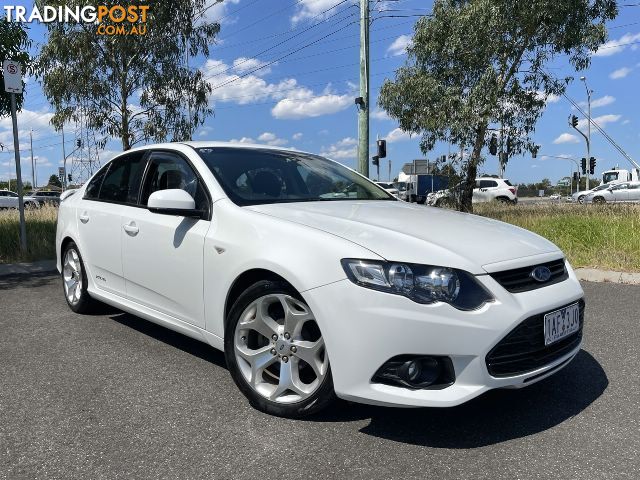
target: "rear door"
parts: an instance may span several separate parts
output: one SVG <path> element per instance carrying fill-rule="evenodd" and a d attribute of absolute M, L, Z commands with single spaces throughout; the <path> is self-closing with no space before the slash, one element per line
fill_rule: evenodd
<path fill-rule="evenodd" d="M 123 247 L 122 256 L 127 295 L 131 300 L 191 324 L 204 328 L 203 263 L 204 240 L 210 225 L 211 200 L 202 181 L 188 160 L 176 152 L 155 151 L 150 154 L 140 198 L 140 208 L 132 210 L 122 217 L 123 230 L 121 234 Z M 156 190 L 179 188 L 188 192 L 196 200 L 196 208 L 207 211 L 205 220 L 153 213 L 146 209 L 148 198 Z"/>
<path fill-rule="evenodd" d="M 621 184 L 614 187 L 611 192 L 612 200 L 617 203 L 618 202 L 624 202 L 628 201 L 629 195 L 628 189 L 629 185 L 627 184 Z"/>
<path fill-rule="evenodd" d="M 627 196 L 627 201 L 632 202 L 640 202 L 640 183 L 635 183 L 637 184 L 629 184 Z"/>
<path fill-rule="evenodd" d="M 122 263 L 122 215 L 131 210 L 138 210 L 137 202 L 144 162 L 145 151 L 136 151 L 116 158 L 98 173 L 87 187 L 85 194 L 77 209 L 78 229 L 81 241 L 80 250 L 90 275 L 96 288 L 122 296 L 126 294 Z"/>

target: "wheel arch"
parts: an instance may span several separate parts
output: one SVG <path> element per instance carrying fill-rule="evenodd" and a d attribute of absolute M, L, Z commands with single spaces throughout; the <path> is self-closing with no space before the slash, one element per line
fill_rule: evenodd
<path fill-rule="evenodd" d="M 270 270 L 263 268 L 253 268 L 242 273 L 236 277 L 228 291 L 226 296 L 224 308 L 224 320 L 225 328 L 226 330 L 227 317 L 234 303 L 245 290 L 256 282 L 263 280 L 281 281 L 287 283 L 294 290 L 298 291 L 292 284 L 280 275 Z"/>

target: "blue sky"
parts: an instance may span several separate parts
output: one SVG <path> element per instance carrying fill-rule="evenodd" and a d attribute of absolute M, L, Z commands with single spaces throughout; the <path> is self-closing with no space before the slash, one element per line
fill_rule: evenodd
<path fill-rule="evenodd" d="M 208 20 L 220 19 L 221 29 L 218 44 L 212 47 L 210 57 L 191 59 L 191 66 L 202 69 L 214 88 L 210 99 L 215 112 L 194 135 L 194 140 L 230 140 L 281 145 L 324 154 L 349 166 L 355 166 L 357 127 L 357 112 L 352 99 L 357 96 L 359 45 L 358 7 L 350 0 L 338 4 L 339 0 L 225 0 L 223 4 L 212 7 L 207 13 Z M 620 7 L 620 14 L 609 26 L 609 41 L 594 56 L 591 68 L 576 74 L 564 57 L 557 58 L 551 67 L 557 76 L 572 75 L 576 78 L 566 93 L 577 102 L 586 102 L 585 85 L 577 79 L 584 74 L 593 93 L 592 116 L 635 160 L 640 160 L 640 124 L 638 90 L 640 75 L 640 11 L 639 7 Z M 565 98 L 551 98 L 533 136 L 541 148 L 537 159 L 523 156 L 511 158 L 505 176 L 516 182 L 533 182 L 548 176 L 553 182 L 570 173 L 572 163 L 555 157 L 568 156 L 579 158 L 585 155 L 584 140 L 567 126 L 567 115 L 576 112 Z M 380 86 L 407 59 L 404 50 L 418 15 L 430 11 L 431 1 L 402 0 L 392 2 L 372 1 L 371 50 L 371 81 L 372 103 L 376 101 Z M 24 111 L 18 116 L 24 180 L 31 179 L 29 132 L 33 128 L 33 152 L 38 164 L 37 174 L 41 185 L 61 164 L 62 152 L 61 137 L 49 126 L 51 111 L 37 82 L 28 78 Z M 391 162 L 391 177 L 396 176 L 402 164 L 416 158 L 424 158 L 418 147 L 418 140 L 397 129 L 397 124 L 374 107 L 371 120 L 372 144 L 377 135 L 388 140 L 388 158 Z M 598 159 L 598 172 L 615 165 L 628 166 L 626 160 L 599 134 L 592 131 L 592 155 Z M 12 153 L 2 152 L 0 156 L 0 179 L 16 176 Z M 10 118 L 1 118 L 0 123 L 0 142 L 12 149 Z M 30 24 L 30 36 L 36 45 L 43 43 L 45 30 L 40 24 Z M 106 161 L 119 151 L 119 141 L 110 141 L 100 156 Z M 497 161 L 489 155 L 480 171 L 497 174 Z M 272 64 L 255 70 L 314 40 L 318 42 Z M 428 157 L 447 153 L 447 145 L 439 145 Z M 257 54 L 296 34 L 300 35 L 261 55 Z M 381 179 L 387 179 L 387 159 L 381 165 Z M 66 137 L 67 152 L 72 148 L 73 138 Z M 32 2 L 10 2 L 27 6 Z"/>

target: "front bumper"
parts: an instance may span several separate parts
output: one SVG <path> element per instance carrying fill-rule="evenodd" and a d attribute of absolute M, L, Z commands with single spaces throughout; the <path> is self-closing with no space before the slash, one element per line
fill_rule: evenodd
<path fill-rule="evenodd" d="M 303 296 L 313 311 L 322 331 L 330 361 L 336 394 L 343 399 L 378 405 L 447 407 L 459 405 L 493 388 L 517 388 L 530 385 L 554 373 L 567 364 L 580 349 L 580 344 L 563 356 L 540 368 L 521 375 L 498 378 L 489 375 L 485 361 L 486 355 L 501 339 L 526 318 L 548 312 L 583 298 L 583 291 L 572 270 L 568 268 L 570 277 L 563 282 L 532 291 L 515 294 L 509 293 L 487 274 L 476 277 L 495 297 L 495 301 L 474 312 L 462 312 L 446 304 L 421 305 L 401 296 L 383 293 L 357 286 L 348 280 L 344 280 L 304 292 Z M 403 387 L 372 383 L 371 379 L 379 367 L 390 358 L 404 354 L 447 356 L 452 360 L 456 378 L 454 385 L 438 390 L 411 390 Z"/>

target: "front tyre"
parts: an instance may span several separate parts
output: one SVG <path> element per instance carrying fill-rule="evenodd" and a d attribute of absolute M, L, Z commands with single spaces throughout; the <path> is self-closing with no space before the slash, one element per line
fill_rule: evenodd
<path fill-rule="evenodd" d="M 89 295 L 87 289 L 88 281 L 82 258 L 80 254 L 77 246 L 74 242 L 70 242 L 65 248 L 62 255 L 62 280 L 65 299 L 70 309 L 77 313 L 83 314 L 88 313 L 94 308 L 95 302 Z"/>
<path fill-rule="evenodd" d="M 269 414 L 291 418 L 299 418 L 321 411 L 335 398 L 329 362 L 321 332 L 312 311 L 295 290 L 285 282 L 264 280 L 256 283 L 243 292 L 233 306 L 227 319 L 225 339 L 225 355 L 232 378 L 253 407 Z"/>

